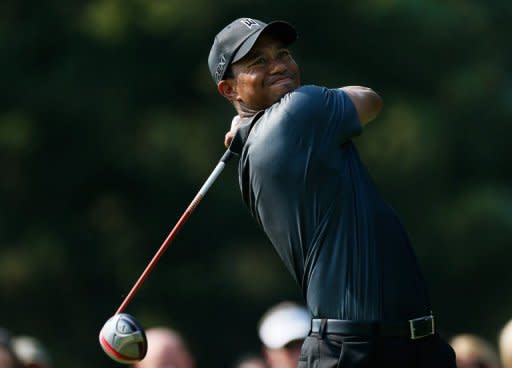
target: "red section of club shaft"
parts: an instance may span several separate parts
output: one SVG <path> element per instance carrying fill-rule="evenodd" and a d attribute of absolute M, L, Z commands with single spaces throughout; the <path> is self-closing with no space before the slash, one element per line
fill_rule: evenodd
<path fill-rule="evenodd" d="M 233 153 L 228 149 L 223 155 L 213 171 L 207 179 L 178 221 L 149 263 L 119 307 L 116 312 L 116 314 L 122 313 L 130 302 L 147 277 L 179 231 L 184 224 L 220 174 L 229 160 L 233 157 Z"/>
<path fill-rule="evenodd" d="M 155 266 L 159 259 L 163 254 L 179 231 L 197 206 L 204 196 L 199 192 L 185 211 L 160 247 L 148 265 L 138 279 L 122 303 L 117 310 L 116 314 L 122 313 L 133 298 L 136 293 L 149 274 Z"/>

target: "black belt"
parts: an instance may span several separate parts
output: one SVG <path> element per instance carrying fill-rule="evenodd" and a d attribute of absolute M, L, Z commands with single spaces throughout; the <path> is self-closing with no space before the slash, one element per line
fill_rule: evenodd
<path fill-rule="evenodd" d="M 409 320 L 402 323 L 387 323 L 379 321 L 357 321 L 329 319 L 313 319 L 311 325 L 311 332 L 323 335 L 324 333 L 331 334 L 358 336 L 378 336 L 401 337 L 405 337 L 413 340 L 432 335 L 435 333 L 434 316 L 430 315 Z"/>

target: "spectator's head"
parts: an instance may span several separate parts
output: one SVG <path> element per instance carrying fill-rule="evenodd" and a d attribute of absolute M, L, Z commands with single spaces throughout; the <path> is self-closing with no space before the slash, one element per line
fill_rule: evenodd
<path fill-rule="evenodd" d="M 17 358 L 12 349 L 10 336 L 8 332 L 4 329 L 0 328 L 0 368 L 22 368 Z"/>
<path fill-rule="evenodd" d="M 264 314 L 259 323 L 258 333 L 263 346 L 263 351 L 266 360 L 270 368 L 293 368 L 297 367 L 302 343 L 310 331 L 311 317 L 307 309 L 294 303 L 288 302 L 283 302 L 271 308 Z"/>
<path fill-rule="evenodd" d="M 134 368 L 195 368 L 195 362 L 186 345 L 182 337 L 175 331 L 171 329 L 163 327 L 156 327 L 147 330 L 146 333 L 148 344 L 148 348 L 146 356 L 142 361 L 133 365 Z"/>
<path fill-rule="evenodd" d="M 500 363 L 498 355 L 496 351 L 489 342 L 482 338 L 475 335 L 467 334 L 462 334 L 454 337 L 449 341 L 456 354 L 457 368 L 500 368 Z"/>
<path fill-rule="evenodd" d="M 48 353 L 40 341 L 39 341 L 33 337 L 27 336 L 17 336 L 12 339 L 12 346 L 15 353 L 23 365 L 24 368 L 50 368 L 51 366 L 49 355 Z"/>
<path fill-rule="evenodd" d="M 502 328 L 499 338 L 499 352 L 501 359 L 502 364 L 504 368 L 512 368 L 512 319 Z"/>
<path fill-rule="evenodd" d="M 236 363 L 235 363 L 233 367 L 236 368 L 268 368 L 263 358 L 259 355 L 252 354 L 250 355 L 245 355 L 238 359 Z"/>

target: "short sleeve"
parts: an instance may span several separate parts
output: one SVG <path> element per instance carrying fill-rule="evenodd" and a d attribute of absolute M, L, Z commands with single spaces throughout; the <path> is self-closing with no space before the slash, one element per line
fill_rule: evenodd
<path fill-rule="evenodd" d="M 362 129 L 355 106 L 348 95 L 342 89 L 330 89 L 311 85 L 302 87 L 298 89 L 289 95 L 288 101 L 284 101 L 288 117 L 288 121 L 305 134 L 310 135 L 312 140 L 317 144 L 330 147 L 339 146 L 343 144 L 355 136 L 361 134 Z"/>

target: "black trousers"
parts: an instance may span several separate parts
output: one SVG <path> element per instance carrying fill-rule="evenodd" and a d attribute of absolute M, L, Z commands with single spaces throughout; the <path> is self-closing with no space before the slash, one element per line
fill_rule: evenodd
<path fill-rule="evenodd" d="M 298 368 L 367 368 L 374 367 L 413 368 L 456 368 L 455 354 L 452 348 L 437 334 L 415 340 L 399 337 L 370 337 L 346 336 L 327 334 L 323 336 L 314 333 L 309 335 L 304 342 L 298 364 Z"/>

